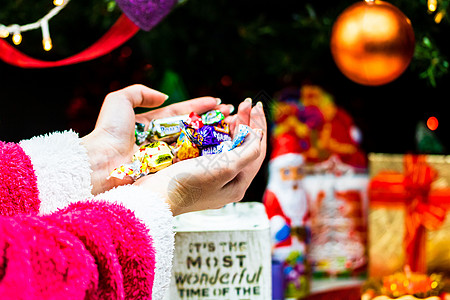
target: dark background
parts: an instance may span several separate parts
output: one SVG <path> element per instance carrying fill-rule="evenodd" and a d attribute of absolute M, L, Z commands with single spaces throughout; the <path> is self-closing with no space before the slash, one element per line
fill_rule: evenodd
<path fill-rule="evenodd" d="M 247 97 L 270 102 L 264 95 L 273 95 L 282 88 L 308 83 L 317 84 L 334 96 L 335 103 L 348 111 L 363 134 L 362 148 L 366 153 L 373 152 L 395 153 L 419 152 L 415 137 L 417 124 L 435 115 L 441 123 L 434 133 L 444 147 L 442 154 L 448 154 L 450 126 L 447 116 L 449 79 L 445 62 L 449 53 L 449 25 L 447 17 L 438 25 L 433 20 L 433 15 L 427 13 L 426 1 L 397 0 L 389 2 L 399 7 L 411 20 L 416 34 L 416 53 L 409 68 L 395 81 L 380 87 L 368 87 L 354 83 L 341 74 L 334 63 L 329 48 L 331 26 L 341 11 L 357 1 L 270 1 L 188 0 L 181 3 L 162 22 L 149 32 L 141 31 L 127 43 L 111 53 L 92 61 L 70 66 L 46 69 L 23 69 L 0 62 L 0 140 L 16 142 L 43 133 L 72 128 L 84 136 L 92 130 L 103 99 L 107 93 L 135 83 L 141 83 L 170 94 L 172 102 L 207 95 L 220 97 L 224 103 L 238 104 Z M 112 1 L 96 1 L 79 0 L 70 2 L 64 10 L 49 23 L 54 47 L 48 54 L 41 49 L 41 31 L 23 33 L 23 43 L 17 47 L 25 53 L 44 60 L 57 60 L 77 53 L 96 41 L 114 22 L 121 13 Z M 52 7 L 50 1 L 1 1 L 0 24 L 31 23 L 47 13 Z M 261 200 L 266 178 L 266 165 L 264 165 L 248 192 L 246 200 Z M 425 49 L 420 44 L 425 36 L 432 42 L 432 47 Z"/>

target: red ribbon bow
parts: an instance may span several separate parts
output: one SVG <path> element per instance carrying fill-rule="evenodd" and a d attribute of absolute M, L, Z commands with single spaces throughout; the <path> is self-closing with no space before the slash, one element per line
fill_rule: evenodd
<path fill-rule="evenodd" d="M 427 164 L 425 156 L 418 156 L 406 155 L 404 162 L 405 173 L 404 184 L 407 196 L 405 225 L 406 227 L 404 244 L 407 255 L 407 262 L 413 271 L 422 272 L 426 272 L 426 262 L 425 251 L 422 251 L 426 242 L 426 233 L 425 229 L 432 230 L 438 229 L 444 222 L 446 213 L 444 209 L 436 205 L 429 203 L 428 198 L 430 190 L 431 184 L 437 177 L 437 171 Z"/>

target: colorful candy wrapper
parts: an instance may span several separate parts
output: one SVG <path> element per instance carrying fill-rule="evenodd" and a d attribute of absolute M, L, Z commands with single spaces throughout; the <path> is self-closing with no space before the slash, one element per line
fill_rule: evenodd
<path fill-rule="evenodd" d="M 198 134 L 196 130 L 185 122 L 181 121 L 180 124 L 181 129 L 182 127 L 182 131 L 192 143 L 194 145 L 200 148 L 203 142 L 203 136 Z"/>
<path fill-rule="evenodd" d="M 217 145 L 221 142 L 216 138 L 217 133 L 215 131 L 214 126 L 210 125 L 204 125 L 203 127 L 199 128 L 194 136 L 197 140 L 200 147 L 208 147 L 212 146 Z"/>
<path fill-rule="evenodd" d="M 137 160 L 142 163 L 141 169 L 143 173 L 153 173 L 158 171 L 172 164 L 173 155 L 171 149 L 167 143 L 161 141 L 157 141 L 140 147 L 140 149 L 135 153 L 133 157 L 133 161 Z"/>
<path fill-rule="evenodd" d="M 224 142 L 228 142 L 231 147 L 231 140 L 232 140 L 229 134 L 219 131 L 218 131 L 216 126 L 210 126 L 214 128 L 213 129 L 212 133 L 219 143 L 216 145 L 204 147 L 202 148 L 201 155 L 216 154 L 222 152 L 226 143 Z M 206 125 L 203 127 L 209 126 L 211 125 Z"/>
<path fill-rule="evenodd" d="M 133 157 L 131 163 L 125 164 L 113 170 L 109 177 L 113 177 L 122 179 L 128 176 L 135 180 L 141 177 L 158 171 L 168 166 L 177 161 L 192 158 L 198 157 L 201 150 L 201 155 L 215 154 L 231 150 L 241 145 L 251 128 L 241 124 L 233 141 L 229 134 L 229 126 L 224 120 L 224 116 L 219 110 L 212 110 L 200 116 L 193 112 L 188 115 L 184 115 L 154 120 L 150 122 L 149 129 L 145 131 L 145 124 L 141 123 L 135 123 L 135 130 L 136 144 L 140 145 L 147 140 L 153 141 L 151 143 L 140 147 Z M 167 143 L 178 141 L 174 150 Z"/>
<path fill-rule="evenodd" d="M 124 179 L 127 176 L 132 177 L 130 178 L 136 179 L 140 177 L 141 173 L 141 162 L 137 161 L 127 164 L 122 165 L 119 167 L 114 169 L 110 174 L 107 179 L 111 178 L 112 177 L 120 179 Z"/>
<path fill-rule="evenodd" d="M 136 122 L 135 125 L 135 132 L 136 144 L 139 145 L 140 145 L 145 142 L 146 139 L 149 134 L 149 131 L 146 131 L 145 128 L 145 124 Z"/>
<path fill-rule="evenodd" d="M 218 141 L 220 143 L 227 141 L 231 141 L 232 140 L 229 134 L 224 132 L 219 131 L 217 127 L 215 126 L 213 126 L 213 134 L 214 136 Z"/>
<path fill-rule="evenodd" d="M 189 116 L 186 121 L 187 124 L 193 128 L 198 130 L 200 128 L 203 126 L 202 118 L 197 114 L 195 112 L 191 112 L 189 115 Z"/>
<path fill-rule="evenodd" d="M 240 124 L 238 128 L 238 131 L 233 141 L 228 140 L 228 141 L 221 142 L 220 144 L 216 146 L 208 147 L 202 149 L 201 155 L 217 154 L 222 152 L 229 151 L 241 145 L 248 134 L 250 130 L 250 127 L 246 125 Z"/>
<path fill-rule="evenodd" d="M 171 149 L 167 143 L 160 141 L 159 141 L 141 146 L 137 152 L 134 155 L 131 163 L 120 166 L 111 172 L 110 177 L 122 179 L 126 176 L 129 176 L 135 180 L 141 177 L 158 171 L 171 165 L 173 160 L 173 155 Z"/>
<path fill-rule="evenodd" d="M 171 143 L 176 141 L 180 133 L 182 128 L 180 125 L 180 121 L 184 121 L 188 119 L 189 115 L 181 115 L 179 116 L 175 116 L 166 118 L 151 120 L 149 127 L 149 134 L 148 139 L 151 141 L 164 141 L 168 143 Z"/>
<path fill-rule="evenodd" d="M 175 152 L 176 157 L 180 160 L 181 160 L 198 157 L 200 154 L 200 150 L 194 145 L 192 143 L 189 139 L 185 133 L 185 130 L 183 129 L 177 141 L 177 143 L 176 147 L 173 152 Z"/>
<path fill-rule="evenodd" d="M 208 147 L 202 149 L 201 153 L 202 157 L 204 155 L 216 154 L 227 151 L 231 150 L 232 142 L 233 141 L 226 141 L 219 144 L 219 145 Z"/>
<path fill-rule="evenodd" d="M 232 146 L 233 146 L 233 142 L 231 141 L 227 141 L 222 143 L 219 145 L 219 151 L 222 152 L 229 151 L 233 149 Z"/>
<path fill-rule="evenodd" d="M 212 110 L 205 113 L 201 116 L 204 125 L 211 125 L 219 122 L 223 120 L 224 119 L 224 115 L 218 110 Z"/>
<path fill-rule="evenodd" d="M 218 131 L 217 127 L 212 125 L 204 125 L 197 130 L 185 122 L 180 122 L 187 136 L 193 144 L 200 148 L 204 148 L 213 146 L 218 145 L 222 142 L 231 140 L 231 137 L 226 133 L 222 131 Z M 222 124 L 222 128 L 226 128 L 223 126 Z"/>
<path fill-rule="evenodd" d="M 201 156 L 215 154 L 221 153 L 222 151 L 222 149 L 221 145 L 217 145 L 215 146 L 207 147 L 202 149 L 201 152 Z"/>
<path fill-rule="evenodd" d="M 229 125 L 223 120 L 221 120 L 221 121 L 215 124 L 214 123 L 215 129 L 218 132 L 224 133 L 228 135 L 230 134 Z"/>
<path fill-rule="evenodd" d="M 243 143 L 245 138 L 248 134 L 250 131 L 250 127 L 246 125 L 240 124 L 239 124 L 237 133 L 233 140 L 232 146 L 230 150 L 231 150 L 239 146 Z"/>

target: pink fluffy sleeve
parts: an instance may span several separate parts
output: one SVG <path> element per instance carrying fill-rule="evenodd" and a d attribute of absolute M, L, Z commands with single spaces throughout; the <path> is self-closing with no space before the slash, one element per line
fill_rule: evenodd
<path fill-rule="evenodd" d="M 22 213 L 38 213 L 40 205 L 39 194 L 37 184 L 37 180 L 30 158 L 19 145 L 12 143 L 5 143 L 0 141 L 0 215 L 11 216 Z"/>
<path fill-rule="evenodd" d="M 120 204 L 115 204 L 104 201 L 89 201 L 71 204 L 66 208 L 46 216 L 30 216 L 0 217 L 0 299 L 152 299 L 155 264 L 155 251 L 148 227 L 135 216 L 134 212 Z"/>

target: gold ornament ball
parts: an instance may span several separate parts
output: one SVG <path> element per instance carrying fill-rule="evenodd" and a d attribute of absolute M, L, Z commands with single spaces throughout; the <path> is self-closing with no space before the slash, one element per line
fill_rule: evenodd
<path fill-rule="evenodd" d="M 394 80 L 402 74 L 408 66 L 413 56 L 415 43 L 414 32 L 410 20 L 396 7 L 384 1 L 368 1 L 356 2 L 340 14 L 333 26 L 331 37 L 331 51 L 335 62 L 342 73 L 350 79 L 360 84 L 374 86 L 386 84 Z"/>

